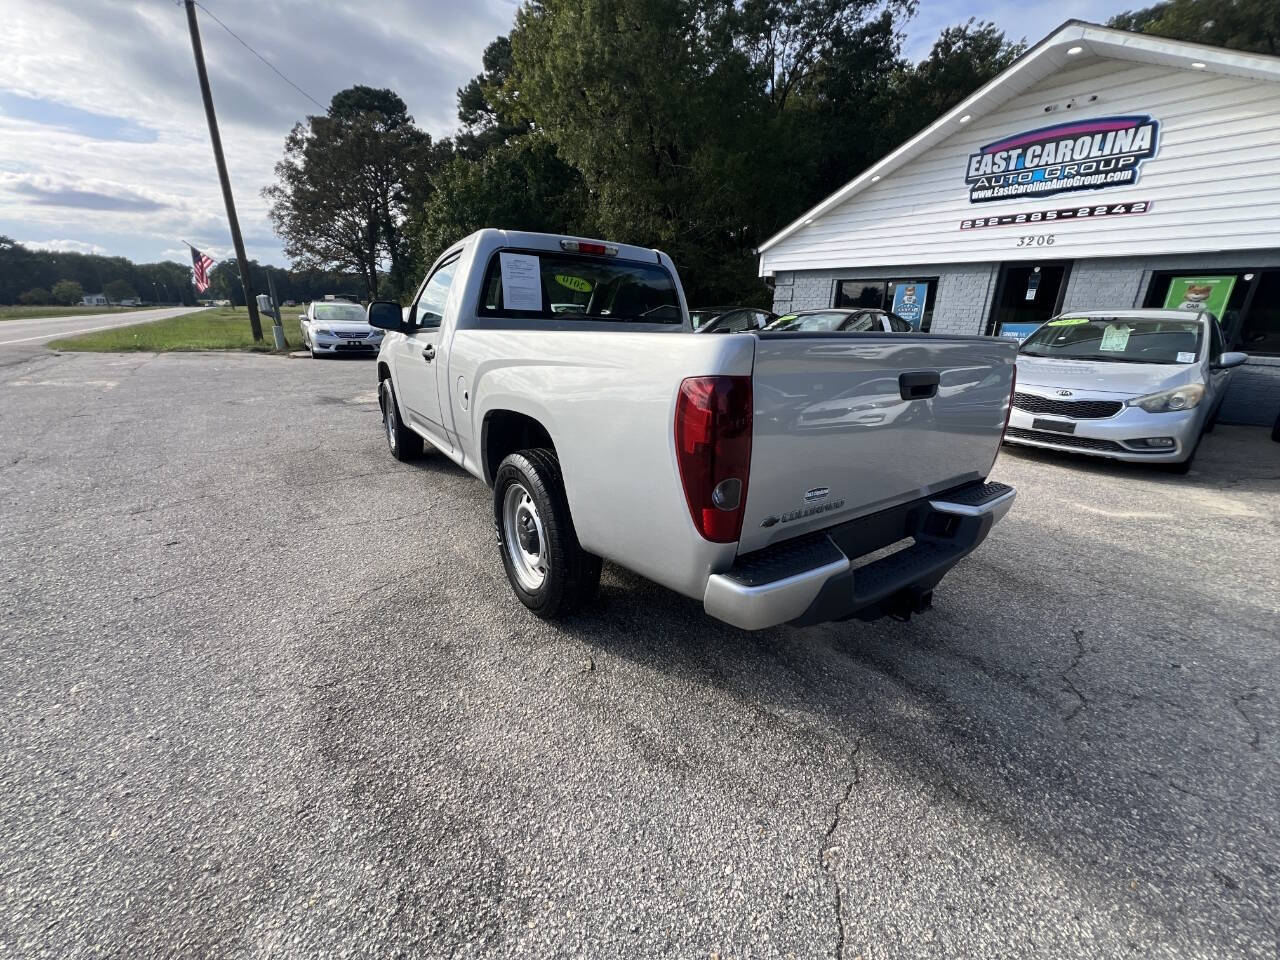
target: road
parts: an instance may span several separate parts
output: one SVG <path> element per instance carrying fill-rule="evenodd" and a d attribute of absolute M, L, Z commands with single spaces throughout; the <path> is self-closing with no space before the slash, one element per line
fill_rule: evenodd
<path fill-rule="evenodd" d="M 204 307 L 176 307 L 60 317 L 16 319 L 0 322 L 0 360 L 9 360 L 16 356 L 27 356 L 39 352 L 37 348 L 53 339 L 71 335 L 182 315 Z"/>
<path fill-rule="evenodd" d="M 911 620 L 744 633 L 705 618 L 698 605 L 607 565 L 598 607 L 560 626 L 534 620 L 510 595 L 494 541 L 488 490 L 439 456 L 399 465 L 384 451 L 371 364 L 250 355 L 42 355 L 1 370 L 0 722 L 1 956 L 461 957 L 1276 957 L 1280 924 L 1280 745 L 1276 695 L 1280 682 L 1280 449 L 1259 429 L 1219 427 L 1189 477 L 1006 449 L 994 476 L 1021 489 L 1015 510 L 937 590 L 934 611 Z"/>

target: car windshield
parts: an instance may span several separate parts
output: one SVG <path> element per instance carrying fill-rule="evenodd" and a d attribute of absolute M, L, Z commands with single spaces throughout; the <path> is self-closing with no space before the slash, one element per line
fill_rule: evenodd
<path fill-rule="evenodd" d="M 719 316 L 721 311 L 715 310 L 690 310 L 690 317 L 693 328 L 697 329 L 716 317 Z"/>
<path fill-rule="evenodd" d="M 793 314 L 780 317 L 764 328 L 771 331 L 830 332 L 838 330 L 849 318 L 849 313 L 822 313 L 799 315 Z"/>
<path fill-rule="evenodd" d="M 1200 356 L 1202 329 L 1201 321 L 1156 318 L 1091 316 L 1051 319 L 1023 341 L 1020 354 L 1025 356 L 1108 362 L 1174 364 L 1194 363 Z"/>
<path fill-rule="evenodd" d="M 316 320 L 333 321 L 350 321 L 363 322 L 367 319 L 365 309 L 357 304 L 346 302 L 327 302 L 314 304 L 314 315 Z"/>

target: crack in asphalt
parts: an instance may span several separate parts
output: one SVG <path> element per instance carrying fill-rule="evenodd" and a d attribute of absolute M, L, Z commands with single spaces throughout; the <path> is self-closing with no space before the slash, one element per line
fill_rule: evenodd
<path fill-rule="evenodd" d="M 853 771 L 851 779 L 846 783 L 841 796 L 834 808 L 832 819 L 825 832 L 818 853 L 819 867 L 830 880 L 833 890 L 833 902 L 836 924 L 836 938 L 833 948 L 833 960 L 843 960 L 845 943 L 845 931 L 843 919 L 843 897 L 839 880 L 832 868 L 828 854 L 838 849 L 830 846 L 832 838 L 841 825 L 845 808 L 852 796 L 854 788 L 860 783 L 860 773 L 857 761 L 863 746 L 875 730 L 869 730 L 855 742 L 850 758 Z"/>
<path fill-rule="evenodd" d="M 1068 668 L 1061 675 L 1061 679 L 1066 686 L 1067 690 L 1077 698 L 1078 702 L 1066 715 L 1065 720 L 1070 723 L 1090 702 L 1071 678 L 1071 674 L 1076 671 L 1087 652 L 1083 642 L 1084 629 L 1072 628 L 1072 635 L 1077 649 Z"/>
<path fill-rule="evenodd" d="M 1244 710 L 1243 704 L 1256 700 L 1259 693 L 1259 687 L 1255 685 L 1246 693 L 1232 698 L 1233 707 L 1252 732 L 1248 744 L 1253 751 L 1258 751 L 1260 747 L 1260 727 Z"/>
<path fill-rule="evenodd" d="M 418 571 L 410 571 L 410 572 L 400 575 L 368 589 L 350 599 L 346 605 L 349 608 L 353 607 L 361 601 L 371 595 L 395 585 L 417 575 Z"/>
<path fill-rule="evenodd" d="M 371 519 L 359 518 L 336 523 L 316 525 L 311 528 L 318 531 L 336 529 L 351 526 L 367 526 L 394 523 L 406 523 L 410 521 L 419 520 L 430 516 L 432 511 L 428 510 L 409 514 L 405 514 L 392 517 Z"/>
<path fill-rule="evenodd" d="M 1214 798 L 1203 793 L 1190 788 L 1184 784 L 1155 770 L 1139 768 L 1138 772 L 1152 779 L 1174 791 L 1185 796 L 1193 797 L 1206 803 L 1215 803 Z"/>

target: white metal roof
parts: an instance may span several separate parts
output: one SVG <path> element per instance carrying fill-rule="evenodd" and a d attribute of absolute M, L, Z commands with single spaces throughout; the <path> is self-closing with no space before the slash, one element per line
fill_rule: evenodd
<path fill-rule="evenodd" d="M 1201 69 L 1211 73 L 1280 82 L 1280 57 L 1249 53 L 1114 29 L 1078 20 L 1069 20 L 1026 52 L 1008 68 L 925 129 L 764 242 L 755 252 L 765 251 L 898 168 L 922 154 L 969 123 L 993 111 L 1050 74 L 1088 59 L 1112 59 L 1175 67 Z"/>

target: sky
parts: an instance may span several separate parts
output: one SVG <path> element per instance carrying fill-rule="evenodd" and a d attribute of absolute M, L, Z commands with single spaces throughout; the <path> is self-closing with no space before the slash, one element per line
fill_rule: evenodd
<path fill-rule="evenodd" d="M 231 255 L 231 243 L 198 88 L 184 10 L 175 0 L 0 0 L 0 209 L 0 232 L 31 247 L 122 255 L 139 262 L 187 259 L 186 240 L 218 259 Z M 308 94 L 325 105 L 335 92 L 357 83 L 394 89 L 404 99 L 418 124 L 434 136 L 449 136 L 456 128 L 456 90 L 481 69 L 480 56 L 490 39 L 509 31 L 519 0 L 201 0 L 202 4 Z M 201 9 L 200 30 L 245 244 L 250 258 L 282 266 L 288 263 L 268 219 L 261 189 L 271 183 L 289 129 L 318 107 L 274 73 Z M 1068 17 L 1102 22 L 1118 11 L 1144 6 L 1145 0 L 1065 0 L 1051 5 L 1003 0 L 921 0 L 916 17 L 906 27 L 908 55 L 922 59 L 942 27 L 974 18 L 993 20 L 1012 38 L 1035 42 Z"/>

